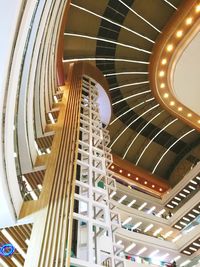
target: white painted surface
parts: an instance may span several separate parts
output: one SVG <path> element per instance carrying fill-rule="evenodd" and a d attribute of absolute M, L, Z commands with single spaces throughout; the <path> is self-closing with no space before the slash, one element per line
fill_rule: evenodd
<path fill-rule="evenodd" d="M 200 115 L 200 100 L 199 102 L 200 96 L 200 51 L 200 33 L 198 33 L 182 54 L 176 66 L 174 73 L 173 89 L 176 96 L 178 100 L 193 111 Z"/>

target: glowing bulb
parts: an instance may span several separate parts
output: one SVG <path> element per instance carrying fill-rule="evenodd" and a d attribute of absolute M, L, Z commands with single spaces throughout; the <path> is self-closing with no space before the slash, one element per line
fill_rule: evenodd
<path fill-rule="evenodd" d="M 162 58 L 161 64 L 164 65 L 167 63 L 167 59 L 165 57 L 163 60 Z"/>
<path fill-rule="evenodd" d="M 174 101 L 170 101 L 170 105 L 173 106 L 175 105 L 175 102 Z"/>
<path fill-rule="evenodd" d="M 180 31 L 177 31 L 176 35 L 179 39 L 183 34 L 183 31 L 182 30 L 178 30 Z"/>
<path fill-rule="evenodd" d="M 152 185 L 152 188 L 155 188 L 155 185 Z"/>
<path fill-rule="evenodd" d="M 144 184 L 147 184 L 147 181 L 145 181 Z"/>
<path fill-rule="evenodd" d="M 169 96 L 168 92 L 167 94 L 166 92 L 163 96 L 165 97 L 163 98 L 168 98 Z"/>
<path fill-rule="evenodd" d="M 197 13 L 200 12 L 200 5 L 199 3 L 196 7 L 196 11 Z"/>
<path fill-rule="evenodd" d="M 171 44 L 170 43 L 167 47 L 167 51 L 170 52 L 173 50 L 173 45 Z"/>
<path fill-rule="evenodd" d="M 111 169 L 114 169 L 114 165 L 113 166 L 112 164 Z"/>
<path fill-rule="evenodd" d="M 165 83 L 161 83 L 160 86 L 160 88 L 165 88 Z"/>
<path fill-rule="evenodd" d="M 190 17 L 186 19 L 186 25 L 190 25 L 191 24 L 193 19 L 191 18 L 193 17 Z"/>
<path fill-rule="evenodd" d="M 122 173 L 122 170 L 120 168 L 119 172 Z"/>
<path fill-rule="evenodd" d="M 160 71 L 159 74 L 160 77 L 162 77 L 166 74 L 165 73 L 164 71 Z"/>
<path fill-rule="evenodd" d="M 129 173 L 126 175 L 129 177 L 132 175 Z"/>
<path fill-rule="evenodd" d="M 184 109 L 182 107 L 178 107 L 178 111 L 182 111 Z"/>
<path fill-rule="evenodd" d="M 196 121 L 199 123 L 197 124 L 200 124 L 200 120 Z"/>
<path fill-rule="evenodd" d="M 164 190 L 162 188 L 158 188 L 160 189 L 158 190 L 162 192 Z"/>
<path fill-rule="evenodd" d="M 187 114 L 188 117 L 192 117 L 192 114 L 190 113 Z"/>
<path fill-rule="evenodd" d="M 139 178 L 138 177 L 135 178 L 138 182 Z"/>

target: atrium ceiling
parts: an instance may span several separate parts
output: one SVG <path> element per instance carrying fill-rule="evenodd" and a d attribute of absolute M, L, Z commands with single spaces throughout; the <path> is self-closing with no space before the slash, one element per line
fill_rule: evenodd
<path fill-rule="evenodd" d="M 154 45 L 170 19 L 177 11 L 179 7 L 184 1 L 180 0 L 104 0 L 97 1 L 90 0 L 72 0 L 65 30 L 64 47 L 64 60 L 72 60 L 76 59 L 87 60 L 96 65 L 102 72 L 106 78 L 109 84 L 113 110 L 111 122 L 108 128 L 110 132 L 111 140 L 110 145 L 113 153 L 150 173 L 167 180 L 172 186 L 178 182 L 190 168 L 200 160 L 200 136 L 198 131 L 172 115 L 160 105 L 154 97 L 149 80 L 149 65 L 150 59 Z"/>

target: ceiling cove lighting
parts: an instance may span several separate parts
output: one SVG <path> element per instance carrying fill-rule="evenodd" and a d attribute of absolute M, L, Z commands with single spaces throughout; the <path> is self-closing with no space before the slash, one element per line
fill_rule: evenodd
<path fill-rule="evenodd" d="M 118 203 L 122 203 L 127 197 L 127 195 L 125 195 L 121 197 L 118 201 Z"/>
<path fill-rule="evenodd" d="M 147 213 L 148 214 L 152 213 L 156 208 L 154 205 L 153 207 L 148 210 Z"/>
<path fill-rule="evenodd" d="M 189 188 L 193 190 L 196 190 L 196 188 L 190 185 L 189 184 Z"/>
<path fill-rule="evenodd" d="M 183 253 L 188 254 L 186 255 L 191 255 L 191 252 L 184 250 L 183 249 Z"/>
<path fill-rule="evenodd" d="M 190 181 L 190 182 L 196 185 L 197 185 L 197 182 L 193 180 Z"/>
<path fill-rule="evenodd" d="M 198 250 L 196 248 L 190 247 L 189 248 L 189 249 L 196 252 Z"/>
<path fill-rule="evenodd" d="M 195 246 L 200 247 L 200 244 L 195 242 L 191 243 Z"/>
<path fill-rule="evenodd" d="M 126 156 L 128 152 L 137 138 L 140 134 L 148 125 L 149 124 L 156 118 L 161 114 L 162 114 L 163 111 L 162 111 L 157 114 L 145 124 L 133 139 L 125 152 L 122 158 L 124 159 Z M 153 97 L 152 101 L 154 99 Z"/>
<path fill-rule="evenodd" d="M 152 224 L 151 224 L 144 229 L 144 233 L 145 233 L 151 229 L 152 229 L 154 225 Z"/>
<path fill-rule="evenodd" d="M 183 189 L 183 191 L 189 194 L 190 194 L 190 191 L 186 189 Z"/>
<path fill-rule="evenodd" d="M 137 82 L 121 85 L 120 85 L 116 87 L 110 88 L 109 91 L 111 91 L 119 89 L 128 87 L 138 85 L 147 84 L 150 82 L 148 81 L 140 81 L 142 82 Z"/>
<path fill-rule="evenodd" d="M 185 217 L 181 218 L 189 222 L 190 222 L 190 219 L 189 219 Z"/>
<path fill-rule="evenodd" d="M 176 196 L 176 197 L 173 198 L 179 201 L 181 201 L 181 198 L 180 198 Z"/>
<path fill-rule="evenodd" d="M 142 38 L 147 40 L 148 41 L 152 43 L 154 43 L 156 42 L 152 40 L 147 37 L 143 36 L 143 35 L 136 32 L 127 27 L 124 26 L 111 20 L 96 13 L 82 7 L 74 4 L 72 3 L 70 3 L 70 5 L 75 7 L 79 9 L 95 16 L 102 19 L 103 20 L 110 22 L 110 23 L 115 25 L 128 31 Z"/>
<path fill-rule="evenodd" d="M 200 212 L 198 210 L 194 209 L 192 211 L 197 214 L 200 214 Z"/>
<path fill-rule="evenodd" d="M 147 204 L 145 201 L 138 209 L 140 212 Z"/>
<path fill-rule="evenodd" d="M 196 216 L 190 213 L 187 215 L 193 218 L 196 218 Z"/>
<path fill-rule="evenodd" d="M 133 46 L 118 42 L 102 38 L 100 38 L 92 36 L 85 35 L 73 33 L 64 33 L 65 36 L 69 36 L 83 38 L 87 39 L 100 41 L 108 43 L 110 43 L 124 47 L 132 49 L 138 51 L 146 53 L 151 54 L 151 52 L 140 48 L 138 47 Z"/>
<path fill-rule="evenodd" d="M 173 209 L 175 207 L 169 204 L 167 204 L 167 208 L 168 207 Z"/>
<path fill-rule="evenodd" d="M 143 248 L 139 250 L 139 251 L 135 254 L 139 256 L 140 255 L 148 249 L 145 247 L 143 247 Z"/>
<path fill-rule="evenodd" d="M 130 222 L 132 219 L 132 217 L 128 217 L 122 224 L 123 226 Z"/>
<path fill-rule="evenodd" d="M 172 240 L 173 244 L 175 242 L 183 236 L 181 234 L 177 236 Z"/>
<path fill-rule="evenodd" d="M 200 180 L 200 177 L 198 176 L 196 176 L 196 179 Z"/>
<path fill-rule="evenodd" d="M 137 245 L 134 243 L 132 243 L 132 244 L 128 246 L 125 250 L 126 253 L 127 251 L 127 253 Z"/>
<path fill-rule="evenodd" d="M 164 228 L 158 228 L 153 234 L 153 236 L 155 236 L 159 234 L 163 229 Z"/>
<path fill-rule="evenodd" d="M 125 72 L 120 72 L 112 73 L 104 74 L 104 77 L 114 76 L 121 75 L 132 75 L 137 74 L 138 75 L 143 74 L 141 75 L 145 74 L 149 74 L 149 72 L 137 72 L 131 71 L 127 71 Z"/>
<path fill-rule="evenodd" d="M 132 207 L 133 203 L 134 205 L 136 201 L 135 199 L 133 200 L 126 206 L 131 207 Z"/>
<path fill-rule="evenodd" d="M 172 3 L 167 0 L 163 0 L 174 9 L 177 10 L 177 9 Z"/>
<path fill-rule="evenodd" d="M 173 226 L 178 229 L 182 229 L 182 227 L 178 225 Z"/>

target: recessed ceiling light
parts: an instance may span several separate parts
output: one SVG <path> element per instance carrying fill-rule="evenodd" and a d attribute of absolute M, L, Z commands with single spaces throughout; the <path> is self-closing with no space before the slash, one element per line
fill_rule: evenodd
<path fill-rule="evenodd" d="M 200 4 L 198 4 L 195 9 L 197 13 L 200 12 Z"/>
<path fill-rule="evenodd" d="M 170 101 L 170 105 L 173 106 L 175 105 L 175 102 L 174 101 Z"/>
<path fill-rule="evenodd" d="M 126 175 L 129 177 L 132 175 L 129 173 Z"/>
<path fill-rule="evenodd" d="M 152 188 L 155 188 L 155 185 L 152 185 Z"/>
<path fill-rule="evenodd" d="M 190 25 L 191 24 L 193 20 L 192 17 L 188 17 L 186 20 L 186 25 Z"/>
<path fill-rule="evenodd" d="M 142 210 L 147 204 L 145 201 L 138 209 L 138 210 Z"/>
<path fill-rule="evenodd" d="M 145 181 L 144 183 L 146 186 L 147 182 L 147 181 Z"/>
<path fill-rule="evenodd" d="M 128 246 L 125 250 L 125 252 L 128 252 L 136 246 L 135 242 L 134 244 L 133 242 L 132 244 Z"/>
<path fill-rule="evenodd" d="M 138 182 L 139 178 L 138 177 L 135 178 Z"/>
<path fill-rule="evenodd" d="M 171 44 L 170 43 L 167 47 L 167 51 L 170 52 L 173 50 L 173 45 Z"/>
<path fill-rule="evenodd" d="M 165 83 L 161 83 L 160 86 L 160 88 L 165 88 Z"/>
<path fill-rule="evenodd" d="M 122 170 L 120 168 L 119 172 L 122 173 Z"/>
<path fill-rule="evenodd" d="M 160 77 L 164 77 L 165 73 L 164 71 L 160 71 L 159 74 Z"/>
<path fill-rule="evenodd" d="M 178 38 L 182 37 L 183 33 L 183 31 L 182 30 L 178 30 L 176 33 L 176 35 Z"/>
<path fill-rule="evenodd" d="M 132 217 L 128 217 L 122 224 L 123 226 L 130 222 L 132 219 Z"/>
<path fill-rule="evenodd" d="M 168 92 L 167 94 L 166 92 L 163 96 L 164 98 L 168 98 L 169 96 Z"/>
<path fill-rule="evenodd" d="M 184 109 L 182 107 L 178 107 L 178 111 L 182 111 Z"/>
<path fill-rule="evenodd" d="M 167 63 L 167 59 L 165 57 L 163 60 L 162 58 L 161 64 L 164 65 Z"/>
<path fill-rule="evenodd" d="M 118 203 L 122 203 L 127 197 L 127 195 L 125 195 L 121 197 L 118 201 Z"/>
<path fill-rule="evenodd" d="M 188 117 L 192 117 L 192 114 L 190 113 L 187 114 Z"/>
<path fill-rule="evenodd" d="M 114 165 L 113 166 L 112 164 L 111 169 L 114 169 Z"/>
<path fill-rule="evenodd" d="M 159 191 L 163 191 L 163 189 L 161 188 L 159 188 Z"/>

